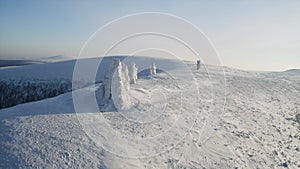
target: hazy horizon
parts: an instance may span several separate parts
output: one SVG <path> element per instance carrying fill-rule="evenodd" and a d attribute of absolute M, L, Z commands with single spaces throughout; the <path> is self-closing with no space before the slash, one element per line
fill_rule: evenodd
<path fill-rule="evenodd" d="M 2 27 L 0 33 L 0 58 L 12 59 L 21 58 L 33 60 L 39 58 L 61 55 L 66 56 L 78 56 L 80 49 L 88 38 L 98 29 L 102 26 L 111 21 L 130 14 L 142 12 L 158 12 L 167 13 L 178 16 L 187 20 L 199 28 L 211 41 L 214 45 L 219 55 L 221 61 L 223 65 L 245 70 L 276 71 L 280 71 L 300 68 L 300 10 L 300 1 L 293 0 L 283 1 L 190 1 L 183 4 L 178 1 L 153 1 L 149 2 L 141 1 L 132 1 L 128 2 L 122 1 L 107 2 L 101 1 L 30 1 L 0 1 L 0 21 Z"/>

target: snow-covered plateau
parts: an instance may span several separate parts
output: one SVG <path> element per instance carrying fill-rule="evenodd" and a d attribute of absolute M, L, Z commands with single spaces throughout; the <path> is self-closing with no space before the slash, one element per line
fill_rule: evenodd
<path fill-rule="evenodd" d="M 232 68 L 209 65 L 202 65 L 198 71 L 196 63 L 148 58 L 137 58 L 126 61 L 121 57 L 124 63 L 128 65 L 134 61 L 138 69 L 138 78 L 135 83 L 131 84 L 129 92 L 132 108 L 126 111 L 118 111 L 114 109 L 101 109 L 101 101 L 97 93 L 103 85 L 103 80 L 108 69 L 110 59 L 103 59 L 99 67 L 96 77 L 88 77 L 89 66 L 85 71 L 82 81 L 73 81 L 73 83 L 84 83 L 71 92 L 68 87 L 63 91 L 49 97 L 37 97 L 36 101 L 26 102 L 17 102 L 14 106 L 0 109 L 0 168 L 121 168 L 154 168 L 255 168 L 300 168 L 300 71 L 295 69 L 290 71 L 261 73 L 245 71 Z M 72 83 L 73 72 L 76 60 L 60 62 L 12 67 L 0 69 L 0 81 L 16 83 L 21 82 L 40 83 L 62 81 L 66 83 Z M 147 73 L 149 65 L 156 64 L 157 73 L 152 75 Z M 83 64 L 94 65 L 95 59 L 86 59 Z M 100 109 L 94 109 L 93 104 L 95 99 Z M 86 83 L 92 78 L 95 83 Z"/>

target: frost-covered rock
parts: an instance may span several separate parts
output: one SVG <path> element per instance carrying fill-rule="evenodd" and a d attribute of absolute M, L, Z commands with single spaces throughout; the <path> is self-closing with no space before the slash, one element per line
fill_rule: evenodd
<path fill-rule="evenodd" d="M 197 70 L 201 69 L 200 68 L 200 65 L 201 61 L 199 60 L 197 60 Z"/>
<path fill-rule="evenodd" d="M 138 77 L 137 78 L 138 69 L 135 63 L 132 63 L 130 67 L 129 72 L 130 83 L 132 84 L 136 84 L 137 79 Z"/>
<path fill-rule="evenodd" d="M 119 61 L 118 66 L 119 67 L 121 63 L 122 72 L 121 70 L 121 73 L 122 81 L 124 85 L 124 86 L 128 92 L 130 88 L 130 84 L 129 86 L 130 82 L 129 73 L 128 69 L 126 65 Z"/>
<path fill-rule="evenodd" d="M 118 65 L 115 72 L 112 77 L 111 88 L 111 96 L 115 107 L 119 110 L 127 110 L 131 107 L 131 103 L 130 98 L 128 93 L 130 88 L 129 85 L 129 81 L 128 70 L 126 65 L 122 63 L 118 60 Z"/>
<path fill-rule="evenodd" d="M 130 84 L 129 86 L 130 81 L 129 72 L 127 66 L 117 59 L 112 59 L 107 73 L 105 77 L 104 84 L 104 96 L 100 104 L 107 108 L 108 107 L 114 107 L 118 109 L 119 110 L 124 110 L 129 109 L 131 105 L 130 100 L 128 93 L 130 89 Z"/>
<path fill-rule="evenodd" d="M 111 84 L 113 75 L 118 65 L 119 61 L 120 60 L 112 59 L 110 63 L 110 64 L 107 74 L 105 75 L 104 84 L 105 85 L 104 90 L 104 100 L 106 100 L 106 101 L 110 99 L 111 99 Z"/>
<path fill-rule="evenodd" d="M 152 75 L 156 75 L 156 65 L 153 63 L 150 67 L 149 72 L 150 70 L 149 74 Z"/>
<path fill-rule="evenodd" d="M 156 67 L 155 63 L 153 63 L 152 68 L 152 74 L 155 75 L 156 75 Z"/>

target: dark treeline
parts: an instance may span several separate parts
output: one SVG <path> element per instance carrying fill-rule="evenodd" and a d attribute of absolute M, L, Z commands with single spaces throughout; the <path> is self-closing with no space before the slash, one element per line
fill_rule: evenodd
<path fill-rule="evenodd" d="M 25 81 L 21 80 L 17 81 L 13 80 L 15 81 L 0 81 L 0 109 L 10 107 L 19 104 L 34 101 L 41 100 L 47 98 L 53 97 L 70 91 L 72 90 L 72 85 L 71 81 L 64 80 L 46 81 Z"/>

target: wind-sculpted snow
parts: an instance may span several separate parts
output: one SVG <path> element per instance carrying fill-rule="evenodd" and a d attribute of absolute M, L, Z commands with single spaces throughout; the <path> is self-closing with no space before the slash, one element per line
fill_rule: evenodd
<path fill-rule="evenodd" d="M 139 77 L 136 84 L 130 86 L 134 111 L 130 112 L 117 112 L 112 110 L 104 112 L 83 111 L 75 113 L 74 104 L 71 93 L 67 93 L 48 99 L 19 105 L 9 108 L 0 110 L 1 124 L 1 143 L 0 168 L 18 167 L 23 168 L 125 168 L 285 168 L 300 168 L 300 152 L 300 76 L 290 75 L 277 75 L 265 73 L 256 73 L 227 68 L 222 68 L 214 66 L 204 66 L 198 71 L 195 63 L 186 63 L 191 72 L 179 72 L 175 78 L 169 73 L 173 71 L 158 71 L 157 75 Z M 91 97 L 102 85 L 98 84 L 83 88 L 75 91 L 74 95 L 82 96 L 82 110 L 91 110 Z M 193 88 L 193 81 L 197 81 L 196 90 L 188 90 Z M 152 138 L 160 136 L 158 141 Z M 194 76 L 186 76 L 190 73 Z M 158 70 L 160 65 L 156 64 Z"/>

